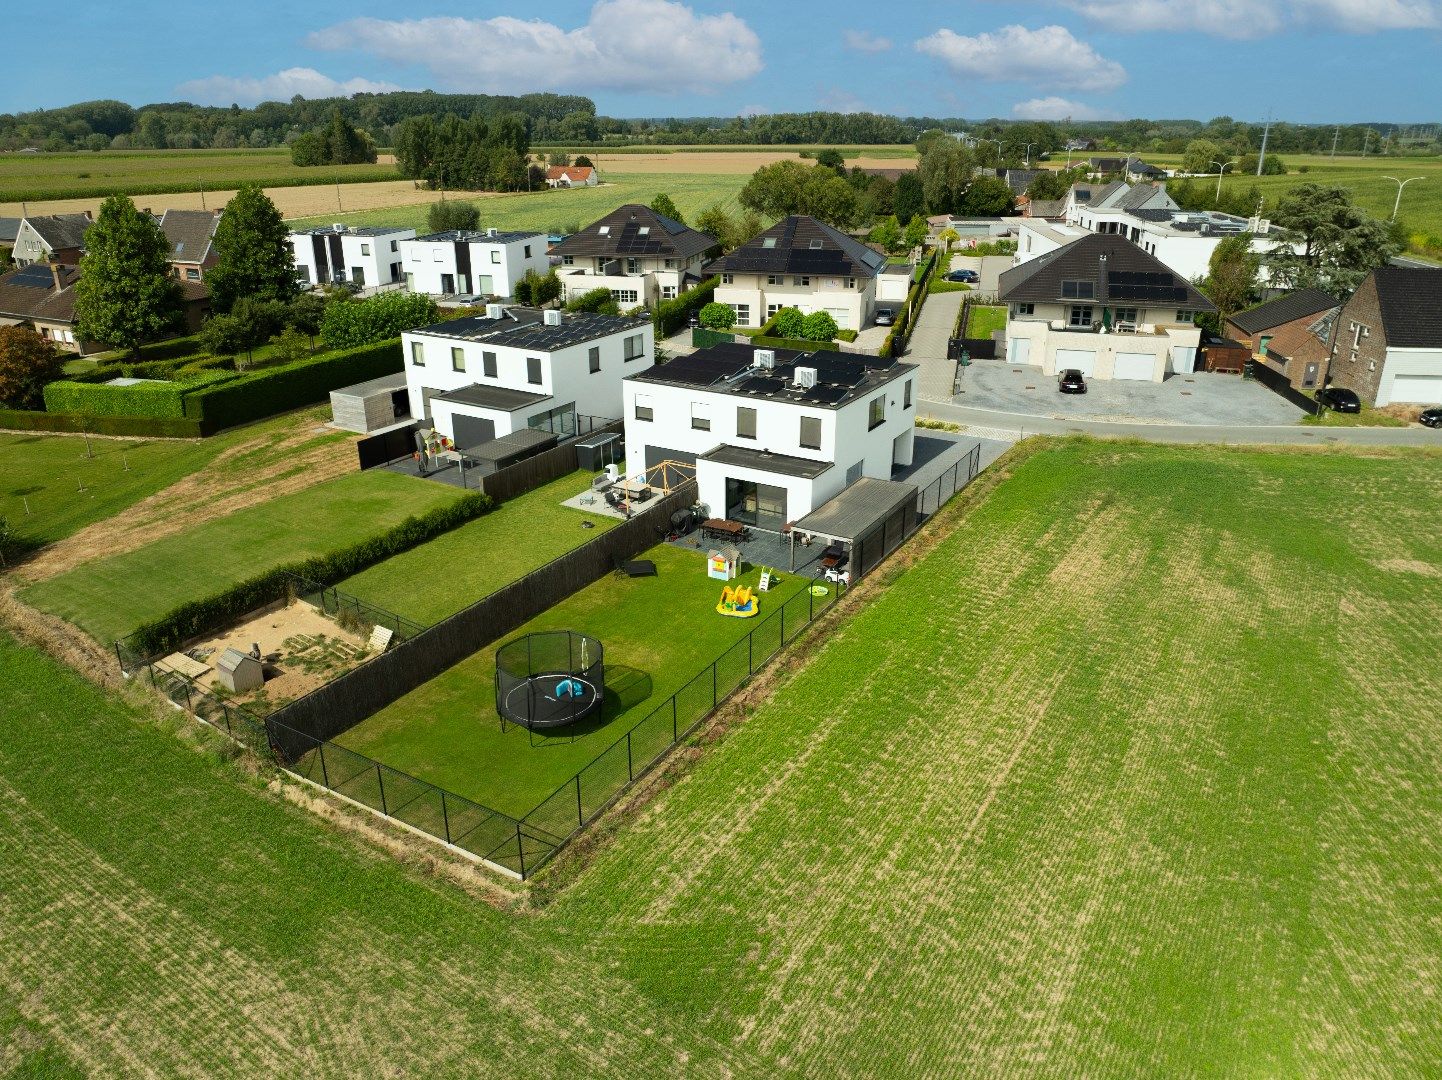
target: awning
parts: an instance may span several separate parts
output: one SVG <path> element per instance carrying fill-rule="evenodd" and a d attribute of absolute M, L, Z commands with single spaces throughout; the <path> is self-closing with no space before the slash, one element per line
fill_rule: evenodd
<path fill-rule="evenodd" d="M 866 535 L 879 524 L 884 522 L 901 506 L 915 503 L 919 491 L 914 484 L 862 477 L 832 499 L 792 524 L 792 531 L 821 537 L 834 542 L 852 542 Z"/>

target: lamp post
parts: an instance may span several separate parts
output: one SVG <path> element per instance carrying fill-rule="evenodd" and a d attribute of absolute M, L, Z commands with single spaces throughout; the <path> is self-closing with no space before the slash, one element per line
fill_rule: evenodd
<path fill-rule="evenodd" d="M 1220 162 L 1213 160 L 1208 163 L 1218 166 L 1218 175 L 1216 194 L 1214 201 L 1214 205 L 1219 205 L 1221 181 L 1226 167 L 1237 164 L 1236 160 L 1224 162 Z"/>
<path fill-rule="evenodd" d="M 1024 168 L 1030 168 L 1030 149 L 1037 144 L 1031 143 L 1027 143 L 1025 153 L 1025 161 Z"/>
<path fill-rule="evenodd" d="M 1382 178 L 1390 180 L 1398 184 L 1398 189 L 1393 211 L 1390 220 L 1395 221 L 1399 209 L 1402 192 L 1406 184 L 1414 181 L 1424 179 L 1424 177 L 1414 177 L 1403 180 L 1390 176 L 1386 176 Z"/>

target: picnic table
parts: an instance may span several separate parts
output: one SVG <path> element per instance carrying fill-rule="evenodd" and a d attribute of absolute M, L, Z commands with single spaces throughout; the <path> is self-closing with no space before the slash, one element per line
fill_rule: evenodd
<path fill-rule="evenodd" d="M 710 518 L 704 521 L 701 527 L 703 534 L 709 538 L 737 540 L 745 538 L 746 526 L 742 523 L 725 519 Z"/>

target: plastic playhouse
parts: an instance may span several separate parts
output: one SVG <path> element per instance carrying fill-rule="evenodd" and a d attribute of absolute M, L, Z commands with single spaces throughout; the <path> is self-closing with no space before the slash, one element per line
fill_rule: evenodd
<path fill-rule="evenodd" d="M 726 586 L 716 607 L 718 613 L 732 617 L 745 618 L 753 617 L 759 613 L 759 602 L 752 589 L 748 587 L 733 588 Z"/>

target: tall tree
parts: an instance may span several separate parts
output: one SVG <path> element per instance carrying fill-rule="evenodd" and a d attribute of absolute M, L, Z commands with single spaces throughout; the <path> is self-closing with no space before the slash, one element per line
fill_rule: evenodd
<path fill-rule="evenodd" d="M 907 222 L 904 232 L 904 238 L 908 247 L 914 248 L 922 244 L 928 234 L 928 225 L 925 219 L 919 215 L 915 215 Z"/>
<path fill-rule="evenodd" d="M 278 210 L 257 184 L 243 185 L 227 205 L 214 234 L 213 245 L 219 261 L 206 273 L 206 284 L 210 287 L 212 308 L 218 312 L 229 312 L 239 297 L 246 296 L 256 300 L 287 302 L 298 294 L 292 249 L 288 241 L 288 230 Z"/>
<path fill-rule="evenodd" d="M 892 212 L 899 218 L 908 220 L 914 215 L 925 212 L 925 204 L 923 186 L 919 173 L 915 170 L 909 170 L 901 173 L 895 184 L 892 203 Z"/>
<path fill-rule="evenodd" d="M 684 225 L 685 221 L 669 194 L 663 192 L 657 194 L 650 203 L 650 208 L 657 213 L 670 218 Z"/>
<path fill-rule="evenodd" d="M 16 409 L 38 409 L 43 407 L 43 387 L 48 383 L 62 377 L 63 359 L 51 343 L 32 330 L 18 326 L 0 326 L 0 406 Z"/>
<path fill-rule="evenodd" d="M 974 178 L 965 193 L 960 208 L 966 213 L 981 216 L 1002 216 L 1012 212 L 1015 201 L 1010 188 L 1006 182 L 995 176 L 982 175 Z"/>
<path fill-rule="evenodd" d="M 103 201 L 95 222 L 86 233 L 86 252 L 81 261 L 81 276 L 75 287 L 76 337 L 137 353 L 142 344 L 176 331 L 182 323 L 181 287 L 168 262 L 170 245 L 153 217 L 138 210 L 128 196 L 114 195 Z"/>
<path fill-rule="evenodd" d="M 917 169 L 921 182 L 926 212 L 932 214 L 951 213 L 961 211 L 974 175 L 974 156 L 956 140 L 946 139 L 931 142 L 922 156 Z M 899 204 L 896 208 L 899 218 L 903 209 Z"/>
<path fill-rule="evenodd" d="M 1213 162 L 1225 164 L 1223 150 L 1215 142 L 1205 139 L 1196 139 L 1188 143 L 1183 154 L 1182 167 L 1185 172 L 1199 174 L 1214 172 L 1217 167 Z"/>
<path fill-rule="evenodd" d="M 1292 188 L 1281 200 L 1271 217 L 1274 224 L 1298 234 L 1303 250 L 1295 253 L 1288 244 L 1279 245 L 1265 256 L 1273 284 L 1291 288 L 1316 287 L 1339 297 L 1354 290 L 1373 269 L 1383 265 L 1403 248 L 1395 229 L 1355 206 L 1346 188 L 1309 183 Z"/>
<path fill-rule="evenodd" d="M 811 215 L 834 226 L 845 227 L 857 220 L 857 196 L 850 183 L 830 168 L 823 166 L 808 167 L 796 161 L 781 161 L 757 169 L 738 195 L 738 200 L 743 207 L 768 217 L 779 218 L 794 214 Z"/>
<path fill-rule="evenodd" d="M 1208 274 L 1201 284 L 1200 289 L 1217 306 L 1219 321 L 1245 307 L 1259 294 L 1260 256 L 1252 250 L 1252 234 L 1245 233 L 1227 237 L 1220 241 L 1210 257 Z"/>

